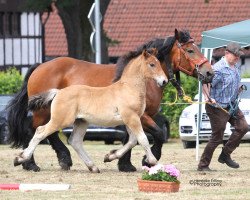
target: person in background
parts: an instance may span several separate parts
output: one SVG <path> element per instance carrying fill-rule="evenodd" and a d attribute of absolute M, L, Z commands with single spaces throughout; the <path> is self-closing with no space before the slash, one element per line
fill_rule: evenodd
<path fill-rule="evenodd" d="M 212 132 L 211 138 L 207 144 L 202 155 L 198 165 L 198 171 L 212 171 L 209 167 L 214 151 L 218 145 L 223 143 L 223 137 L 227 122 L 229 122 L 235 129 L 232 133 L 229 139 L 222 149 L 222 151 L 218 158 L 218 162 L 225 164 L 232 168 L 239 168 L 239 164 L 231 159 L 231 154 L 239 145 L 242 137 L 247 133 L 248 129 L 248 125 L 244 116 L 242 112 L 238 107 L 236 101 L 238 97 L 239 92 L 241 92 L 242 87 L 240 87 L 240 69 L 235 66 L 239 60 L 241 55 L 243 55 L 243 52 L 239 44 L 231 42 L 227 46 L 225 52 L 225 56 L 221 58 L 221 60 L 214 64 L 213 67 L 215 75 L 212 81 L 211 85 L 203 85 L 203 93 L 207 102 L 205 108 L 211 124 Z"/>

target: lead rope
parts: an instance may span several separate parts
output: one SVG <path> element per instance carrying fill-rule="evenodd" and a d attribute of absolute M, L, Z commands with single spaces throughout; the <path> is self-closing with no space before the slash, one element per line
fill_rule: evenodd
<path fill-rule="evenodd" d="M 176 103 L 178 99 L 178 95 L 176 90 L 175 100 L 173 102 L 169 102 L 161 103 L 162 104 L 166 104 L 172 106 L 170 105 L 181 104 L 213 104 L 209 102 L 202 102 L 192 101 L 192 98 L 191 97 L 186 95 L 184 89 L 181 87 L 180 87 L 183 93 L 183 97 L 182 99 L 186 102 L 188 103 Z M 219 108 L 225 112 L 229 114 L 229 112 L 223 108 L 217 103 L 215 103 L 218 107 Z M 210 100 L 211 100 L 209 96 L 206 94 L 209 99 Z"/>

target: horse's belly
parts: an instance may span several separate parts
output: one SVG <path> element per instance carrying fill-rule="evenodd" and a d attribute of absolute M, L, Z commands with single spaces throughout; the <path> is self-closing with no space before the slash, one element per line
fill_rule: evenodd
<path fill-rule="evenodd" d="M 106 114 L 102 113 L 96 114 L 84 113 L 86 114 L 81 114 L 77 115 L 77 118 L 81 118 L 85 120 L 90 124 L 94 124 L 96 125 L 109 127 L 116 126 L 124 124 L 122 119 L 120 115 L 119 114 L 115 114 L 109 115 L 111 114 Z"/>

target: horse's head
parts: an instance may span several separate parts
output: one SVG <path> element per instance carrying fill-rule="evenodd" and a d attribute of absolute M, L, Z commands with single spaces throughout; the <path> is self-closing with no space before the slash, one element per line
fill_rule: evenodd
<path fill-rule="evenodd" d="M 168 82 L 167 76 L 166 75 L 162 69 L 160 62 L 156 57 L 156 56 L 158 52 L 156 48 L 153 48 L 149 50 L 143 50 L 142 55 L 144 59 L 145 63 L 143 72 L 146 78 L 150 78 L 153 79 L 157 82 L 157 85 L 161 87 L 166 85 Z"/>
<path fill-rule="evenodd" d="M 185 31 L 179 31 L 175 29 L 174 43 L 173 44 L 169 57 L 174 71 L 181 71 L 188 75 L 196 77 L 204 83 L 208 83 L 211 82 L 214 75 L 211 64 L 209 62 L 200 51 L 200 50 L 194 42 L 194 40 L 190 37 L 189 32 Z"/>

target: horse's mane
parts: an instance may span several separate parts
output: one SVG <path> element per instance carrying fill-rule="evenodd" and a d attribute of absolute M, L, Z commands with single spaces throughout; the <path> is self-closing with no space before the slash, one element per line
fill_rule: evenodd
<path fill-rule="evenodd" d="M 176 40 L 175 36 L 169 36 L 171 37 L 167 37 L 164 42 L 160 48 L 159 50 L 158 48 L 158 53 L 157 57 L 161 63 L 164 59 L 164 56 L 165 58 L 167 54 L 167 62 L 171 62 L 169 60 L 169 53 L 171 50 Z M 185 30 L 184 30 L 177 32 L 179 33 L 179 37 L 178 40 L 180 43 L 184 43 L 188 42 L 191 38 L 189 31 Z"/>
<path fill-rule="evenodd" d="M 172 36 L 165 39 L 161 38 L 156 38 L 138 47 L 135 51 L 131 51 L 128 53 L 120 57 L 117 62 L 116 66 L 117 68 L 115 77 L 113 81 L 114 82 L 118 81 L 120 79 L 125 68 L 132 59 L 142 54 L 143 50 L 148 50 L 152 48 L 156 48 L 158 51 L 157 58 L 158 58 L 160 62 L 164 61 L 164 57 L 169 54 L 176 40 L 175 36 Z M 179 31 L 179 41 L 180 43 L 184 43 L 188 42 L 191 37 L 188 31 L 184 30 L 185 31 Z"/>

